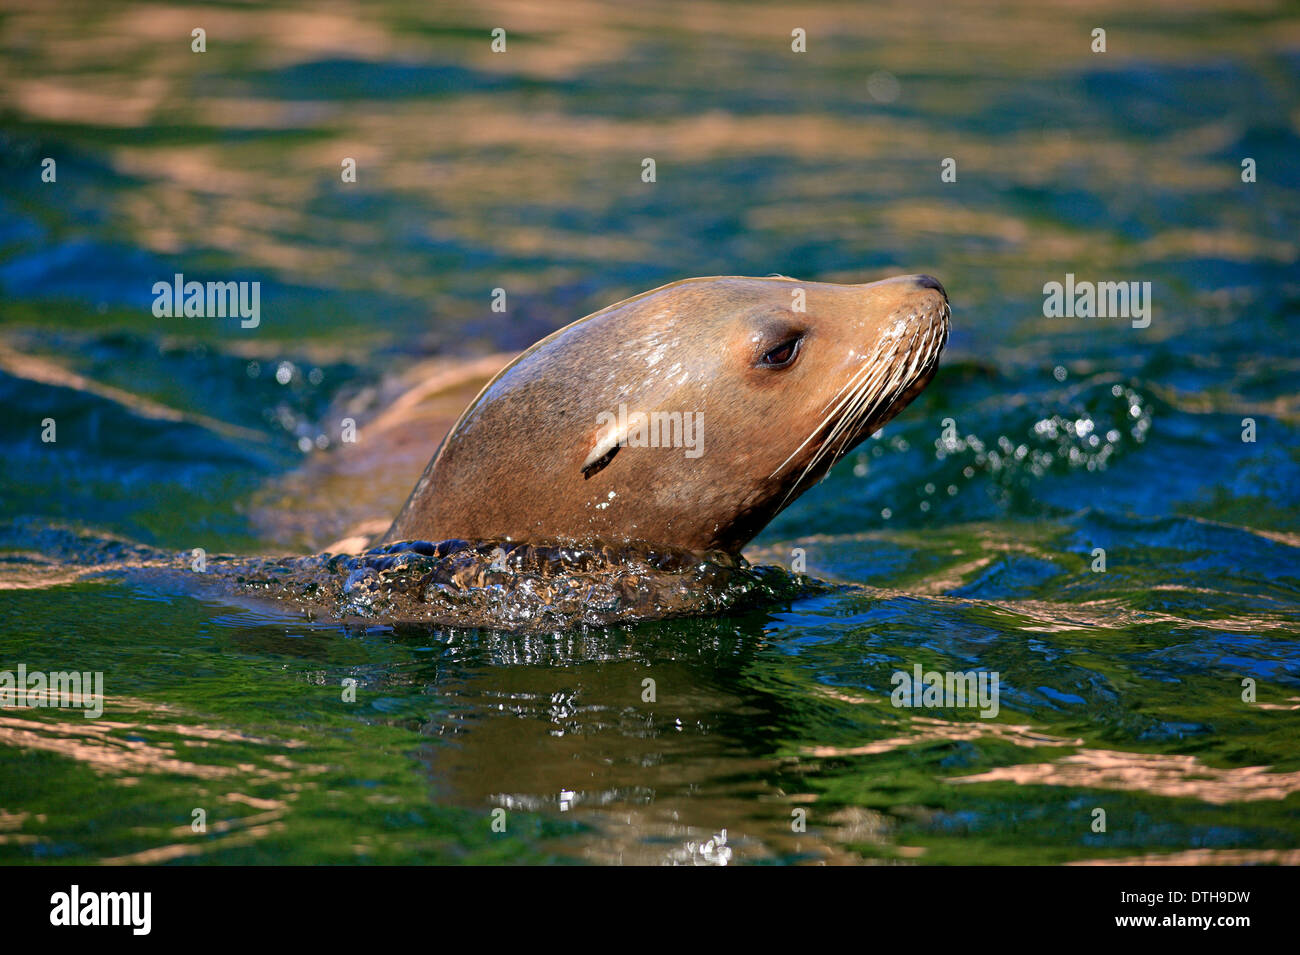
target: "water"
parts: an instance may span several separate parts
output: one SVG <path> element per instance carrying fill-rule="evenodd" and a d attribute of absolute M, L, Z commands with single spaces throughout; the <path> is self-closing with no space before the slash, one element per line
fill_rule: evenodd
<path fill-rule="evenodd" d="M 881 11 L 850 4 L 738 11 L 727 3 L 473 10 L 399 1 L 328 8 L 172 8 L 134 3 L 9 5 L 0 21 L 0 568 L 0 670 L 103 672 L 104 713 L 45 708 L 0 710 L 0 862 L 863 862 L 1300 861 L 1299 448 L 1296 347 L 1300 25 L 1286 7 L 1082 11 L 1016 3 L 992 13 L 923 2 Z M 727 616 L 521 634 L 304 616 L 136 572 L 82 575 L 159 551 L 268 556 L 318 552 L 362 520 L 393 515 L 438 439 L 425 428 L 380 441 L 373 423 L 430 360 L 443 369 L 486 363 L 610 302 L 687 275 L 776 273 L 846 283 L 913 271 L 939 275 L 953 299 L 953 332 L 938 378 L 911 407 L 778 519 L 746 551 L 751 561 L 805 568 L 834 588 Z M 154 318 L 152 285 L 179 272 L 192 279 L 261 281 L 262 323 Z M 1079 280 L 1151 282 L 1152 320 L 1043 318 L 1043 284 Z M 997 671 L 999 711 L 891 706 L 894 673 Z M 340 448 L 337 426 L 350 413 L 373 443 Z M 435 413 L 454 415 L 474 391 L 466 379 Z M 508 53 L 489 52 L 491 27 L 508 29 Z M 808 54 L 788 52 L 795 26 L 809 30 Z M 1098 23 L 1107 27 L 1108 53 L 1088 50 Z M 207 29 L 207 53 L 190 52 L 193 27 Z M 357 160 L 357 182 L 340 182 L 342 158 Z M 657 183 L 640 181 L 644 157 L 657 159 Z M 496 287 L 510 296 L 505 316 L 489 308 Z M 39 180 L 45 156 L 57 160 L 57 182 Z M 1258 182 L 1241 182 L 1244 157 L 1256 160 Z"/>

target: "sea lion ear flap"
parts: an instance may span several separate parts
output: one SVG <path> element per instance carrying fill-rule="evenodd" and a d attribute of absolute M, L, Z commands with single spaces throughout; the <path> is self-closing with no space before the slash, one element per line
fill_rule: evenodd
<path fill-rule="evenodd" d="M 620 428 L 615 417 L 611 414 L 603 414 L 599 417 L 609 419 L 597 436 L 596 442 L 582 463 L 581 470 L 585 481 L 602 470 L 609 464 L 625 442 L 628 429 L 626 423 Z"/>

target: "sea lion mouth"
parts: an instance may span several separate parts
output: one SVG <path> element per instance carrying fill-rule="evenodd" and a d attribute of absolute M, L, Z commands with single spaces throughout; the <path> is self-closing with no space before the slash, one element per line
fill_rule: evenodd
<path fill-rule="evenodd" d="M 803 441 L 770 476 L 775 477 L 794 462 L 796 467 L 801 459 L 807 459 L 797 477 L 790 481 L 782 506 L 799 492 L 824 476 L 835 462 L 899 413 L 925 388 L 937 370 L 938 359 L 948 339 L 952 308 L 945 299 L 933 307 L 901 314 L 889 321 L 871 353 L 822 409 L 822 417 Z"/>

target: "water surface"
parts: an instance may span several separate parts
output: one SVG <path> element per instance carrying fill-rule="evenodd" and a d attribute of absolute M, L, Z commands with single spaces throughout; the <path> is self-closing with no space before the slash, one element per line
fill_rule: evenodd
<path fill-rule="evenodd" d="M 0 4 L 0 582 L 0 670 L 103 672 L 103 714 L 41 708 L 0 710 L 0 862 L 316 862 L 987 863 L 1300 861 L 1300 409 L 1297 405 L 1300 22 L 1283 3 L 961 7 L 694 3 L 463 6 L 396 1 L 329 5 Z M 328 546 L 360 515 L 393 514 L 440 436 L 384 450 L 385 474 L 334 472 L 342 416 L 373 423 L 421 361 L 458 367 L 515 349 L 617 299 L 690 275 L 775 273 L 841 283 L 915 272 L 939 275 L 953 300 L 953 334 L 938 377 L 916 403 L 772 524 L 746 553 L 842 585 L 816 595 L 727 616 L 528 634 L 312 620 L 135 574 L 81 575 L 151 551 L 303 555 Z M 154 318 L 152 286 L 180 272 L 193 279 L 261 281 L 262 323 Z M 892 675 L 922 669 L 999 673 L 1000 712 L 891 706 Z M 1150 281 L 1152 320 L 1043 318 L 1044 282 Z M 1089 51 L 1094 26 L 1108 29 L 1108 53 Z M 790 53 L 792 28 L 808 30 L 808 53 Z M 495 26 L 508 29 L 508 53 L 489 50 Z M 41 158 L 57 160 L 57 182 L 40 181 Z M 508 313 L 490 310 L 492 289 L 507 289 Z M 357 182 L 340 181 L 343 158 L 357 160 Z M 957 182 L 940 181 L 942 159 L 956 159 Z M 657 182 L 641 182 L 644 157 L 656 158 Z"/>

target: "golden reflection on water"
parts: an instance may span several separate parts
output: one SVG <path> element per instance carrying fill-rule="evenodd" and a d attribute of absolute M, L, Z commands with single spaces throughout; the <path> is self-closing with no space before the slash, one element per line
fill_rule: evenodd
<path fill-rule="evenodd" d="M 710 728 L 704 714 L 729 705 L 708 693 L 693 706 L 686 691 L 679 706 L 683 718 L 697 723 L 682 741 L 647 722 L 638 733 L 625 723 L 632 714 L 618 714 L 557 689 L 550 697 L 551 719 L 538 720 L 528 715 L 546 694 L 523 690 L 498 692 L 501 714 L 478 719 L 442 744 L 420 750 L 436 788 L 455 804 L 500 806 L 509 810 L 573 812 L 594 831 L 556 849 L 599 863 L 721 865 L 791 856 L 822 864 L 857 864 L 866 860 L 841 845 L 873 845 L 897 860 L 919 859 L 924 848 L 896 844 L 891 818 L 861 807 L 843 807 L 801 835 L 788 829 L 790 807 L 817 808 L 815 794 L 784 793 L 760 781 L 772 764 L 764 759 L 739 760 Z M 108 864 L 158 863 L 239 846 L 282 832 L 302 781 L 329 768 L 295 761 L 289 754 L 302 745 L 199 723 L 76 719 L 53 721 L 19 717 L 22 707 L 7 707 L 0 717 L 0 745 L 63 755 L 131 787 L 145 774 L 184 776 L 218 787 L 192 801 L 249 807 L 254 813 L 210 822 L 206 840 L 196 844 L 187 825 L 168 830 L 177 840 L 104 860 Z M 1217 805 L 1283 799 L 1300 790 L 1300 772 L 1274 774 L 1265 767 L 1214 769 L 1195 757 L 1081 748 L 1050 762 L 1013 765 L 945 780 L 951 784 L 1010 782 L 1020 785 L 1122 790 L 1172 798 L 1192 798 Z M 1044 734 L 1031 726 L 915 717 L 906 722 L 903 733 L 857 746 L 807 746 L 799 759 L 862 758 L 935 742 L 998 740 L 1029 749 L 1083 746 L 1083 741 Z M 1125 864 L 1295 863 L 1295 852 L 1202 851 L 1101 861 Z M 211 764 L 176 754 L 180 745 L 193 755 L 210 742 L 234 742 L 267 750 L 255 763 Z M 22 832 L 30 814 L 0 811 L 0 842 L 29 843 L 40 837 Z M 112 699 L 106 703 L 117 714 L 152 711 L 175 719 L 175 709 L 130 699 Z M 851 704 L 872 704 L 869 698 L 828 690 L 828 698 Z M 252 796 L 240 790 L 269 784 L 279 796 Z M 573 674 L 558 670 L 556 687 L 570 685 Z M 517 787 L 506 793 L 495 788 L 508 778 Z"/>
<path fill-rule="evenodd" d="M 191 10 L 154 4 L 30 3 L 6 0 L 0 54 L 0 106 L 29 122 L 108 129 L 300 130 L 314 133 L 271 148 L 236 138 L 214 144 L 109 140 L 101 151 L 115 172 L 139 180 L 109 211 L 133 244 L 165 255 L 207 248 L 301 284 L 346 281 L 430 300 L 446 283 L 396 256 L 375 256 L 376 223 L 324 215 L 309 201 L 337 185 L 339 157 L 357 158 L 365 190 L 406 196 L 440 212 L 425 228 L 443 240 L 527 256 L 544 249 L 556 260 L 654 261 L 664 239 L 663 224 L 648 221 L 619 232 L 564 226 L 569 216 L 549 214 L 547 228 L 517 221 L 518 207 L 600 213 L 615 196 L 636 197 L 644 188 L 635 175 L 610 172 L 652 153 L 671 165 L 775 155 L 800 161 L 782 175 L 781 198 L 740 210 L 748 230 L 828 235 L 867 249 L 930 231 L 960 247 L 981 248 L 985 269 L 1054 269 L 1063 258 L 1117 269 L 1136 258 L 1153 261 L 1205 255 L 1284 262 L 1296 258 L 1297 245 L 1235 227 L 1210 232 L 1172 228 L 1132 246 L 1108 230 L 903 196 L 863 211 L 839 199 L 856 192 L 864 168 L 890 194 L 888 176 L 908 178 L 892 161 L 958 154 L 970 175 L 1010 179 L 1030 188 L 1080 175 L 1209 193 L 1223 186 L 1217 155 L 1238 133 L 1228 117 L 1135 142 L 1098 131 L 1083 138 L 1066 129 L 986 132 L 927 124 L 886 112 L 857 115 L 814 108 L 818 98 L 842 94 L 828 79 L 860 67 L 864 49 L 880 69 L 945 78 L 943 107 L 959 106 L 965 78 L 1090 69 L 1095 63 L 1086 43 L 1062 44 L 1062 36 L 1086 36 L 1106 9 L 1125 13 L 1128 4 L 1001 4 L 997 13 L 933 0 L 897 8 L 834 3 L 749 5 L 743 18 L 726 2 L 647 4 L 493 2 L 467 10 L 456 4 L 370 6 L 364 2 Z M 454 97 L 307 97 L 232 81 L 254 67 L 275 72 L 332 59 L 382 67 L 456 64 L 488 82 L 495 77 L 596 87 L 592 71 L 614 69 L 652 37 L 697 44 L 700 30 L 709 37 L 709 85 L 741 94 L 749 74 L 725 64 L 764 58 L 806 102 L 799 110 L 650 109 L 618 116 L 571 107 L 571 100 L 459 89 Z M 1266 30 L 1233 19 L 1215 33 L 1216 52 L 1254 56 L 1300 43 L 1300 23 L 1272 21 Z M 1128 25 L 1125 41 L 1156 62 L 1200 55 L 1198 36 L 1160 29 L 1154 21 Z M 810 32 L 823 72 L 808 76 L 784 54 L 793 19 Z M 515 34 L 506 57 L 491 54 L 486 31 L 504 22 Z M 201 21 L 209 35 L 208 53 L 191 53 L 188 33 Z M 449 26 L 484 35 L 482 44 L 438 35 Z M 554 280 L 531 270 L 515 275 L 519 289 Z M 668 75 L 664 90 L 675 95 L 686 79 Z M 1188 16 L 1185 4 L 1155 5 Z"/>
<path fill-rule="evenodd" d="M 1072 861 L 1065 864 L 1073 866 L 1095 866 L 1099 865 L 1136 866 L 1275 865 L 1300 865 L 1300 850 L 1195 849 L 1180 852 L 1164 853 L 1154 853 L 1138 856 Z"/>
<path fill-rule="evenodd" d="M 206 807 L 216 814 L 223 805 L 231 815 L 207 821 L 203 836 L 197 840 L 190 824 L 142 831 L 146 838 L 162 841 L 170 836 L 177 839 L 120 856 L 104 857 L 101 864 L 156 864 L 247 845 L 285 829 L 283 820 L 290 811 L 299 783 L 328 768 L 288 758 L 288 754 L 304 745 L 292 739 L 271 740 L 221 726 L 181 722 L 153 722 L 148 715 L 173 719 L 181 714 L 173 707 L 133 698 L 104 698 L 104 705 L 117 719 L 29 718 L 15 714 L 35 712 L 21 705 L 0 708 L 0 744 L 29 752 L 49 753 L 79 763 L 125 787 L 136 787 L 144 776 L 183 777 L 198 783 L 187 795 L 185 805 Z M 0 806 L 0 843 L 33 845 L 46 840 L 47 836 L 22 831 L 29 822 L 43 826 L 49 821 L 46 813 L 8 812 Z M 241 762 L 202 762 L 201 753 L 213 743 L 232 743 L 266 750 Z M 248 795 L 240 789 L 269 786 L 282 795 L 278 798 Z M 131 722 L 120 717 L 138 713 L 142 719 Z M 241 807 L 255 810 L 251 815 L 237 815 Z M 190 756 L 178 755 L 182 747 Z"/>
<path fill-rule="evenodd" d="M 253 769 L 252 764 L 230 765 L 206 764 L 178 757 L 176 747 L 202 748 L 205 740 L 296 748 L 294 741 L 269 741 L 225 728 L 179 724 L 160 725 L 91 719 L 60 721 L 28 719 L 6 715 L 0 717 L 0 742 L 20 748 L 50 752 L 78 761 L 98 772 L 114 775 L 129 781 L 131 773 L 168 773 L 210 780 L 241 774 Z M 142 732 L 177 736 L 175 743 L 151 743 L 142 738 L 128 735 Z M 291 777 L 292 772 L 258 769 L 258 777 L 270 781 L 282 781 Z M 105 698 L 105 709 L 130 709 L 130 701 Z M 0 711 L 6 714 L 20 711 L 25 708 L 5 706 Z"/>
<path fill-rule="evenodd" d="M 1219 805 L 1260 800 L 1281 800 L 1300 790 L 1300 772 L 1274 773 L 1262 766 L 1221 769 L 1205 765 L 1196 756 L 1175 754 L 1149 754 L 1085 748 L 1052 762 L 1001 767 L 979 774 L 950 778 L 946 781 L 953 784 L 1008 781 L 1023 785 L 1044 785 L 1137 791 L 1174 798 L 1192 798 Z"/>

